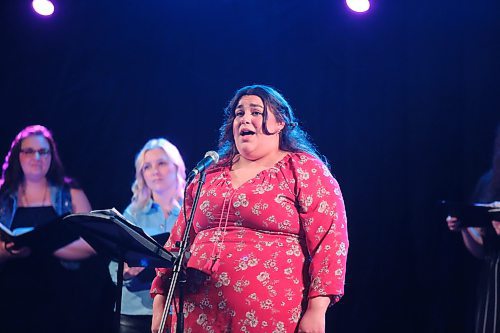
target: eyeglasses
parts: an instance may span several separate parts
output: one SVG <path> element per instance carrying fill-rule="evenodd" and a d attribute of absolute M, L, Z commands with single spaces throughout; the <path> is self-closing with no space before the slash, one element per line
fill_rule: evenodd
<path fill-rule="evenodd" d="M 37 153 L 42 157 L 45 157 L 50 155 L 51 153 L 50 149 L 42 148 L 37 150 L 32 148 L 28 148 L 24 149 L 20 149 L 22 150 L 20 152 L 28 156 L 35 156 L 36 152 Z"/>

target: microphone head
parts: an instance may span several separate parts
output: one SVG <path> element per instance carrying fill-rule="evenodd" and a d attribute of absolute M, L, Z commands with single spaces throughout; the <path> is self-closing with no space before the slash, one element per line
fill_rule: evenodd
<path fill-rule="evenodd" d="M 204 157 L 209 157 L 213 159 L 214 163 L 217 163 L 219 160 L 219 154 L 215 151 L 208 151 L 205 155 Z"/>

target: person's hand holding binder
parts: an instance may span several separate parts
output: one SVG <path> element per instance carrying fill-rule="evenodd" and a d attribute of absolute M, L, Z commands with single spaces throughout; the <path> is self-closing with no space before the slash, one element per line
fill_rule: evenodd
<path fill-rule="evenodd" d="M 450 231 L 458 231 L 462 228 L 460 220 L 456 217 L 451 216 L 447 216 L 446 220 L 448 227 Z"/>
<path fill-rule="evenodd" d="M 145 269 L 145 267 L 131 267 L 126 263 L 124 263 L 124 267 L 123 276 L 124 280 L 128 280 L 133 278 L 135 277 Z"/>
<path fill-rule="evenodd" d="M 14 243 L 12 242 L 8 242 L 0 241 L 0 263 L 4 262 L 8 260 L 19 258 L 23 258 L 28 256 L 32 253 L 29 247 L 26 247 L 16 248 Z"/>

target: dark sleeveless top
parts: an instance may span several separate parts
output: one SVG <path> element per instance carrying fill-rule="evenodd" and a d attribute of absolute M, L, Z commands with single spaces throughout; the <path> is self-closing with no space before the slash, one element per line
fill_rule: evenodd
<path fill-rule="evenodd" d="M 53 331 L 47 319 L 53 317 L 52 311 L 56 312 L 60 305 L 49 305 L 55 298 L 58 288 L 62 283 L 61 279 L 65 272 L 58 259 L 49 254 L 34 250 L 33 249 L 31 255 L 26 258 L 11 260 L 4 263 L 0 275 L 0 291 L 4 300 L 0 306 L 0 316 L 7 332 L 35 332 L 38 328 L 42 331 Z M 12 221 L 11 230 L 19 228 L 36 227 L 47 223 L 57 218 L 57 214 L 52 206 L 43 207 L 18 207 Z M 26 315 L 25 305 L 30 303 L 30 313 Z M 40 323 L 37 329 L 35 322 Z"/>
<path fill-rule="evenodd" d="M 1 297 L 0 308 L 0 332 L 12 332 L 35 333 L 43 332 L 60 333 L 71 331 L 77 333 L 107 333 L 111 331 L 111 322 L 113 306 L 112 283 L 107 270 L 108 262 L 98 255 L 78 262 L 78 269 L 70 269 L 51 253 L 34 248 L 28 257 L 5 262 L 0 265 L 0 293 Z M 17 207 L 17 196 L 13 195 L 0 200 L 0 221 L 11 229 L 41 226 L 72 210 L 70 191 L 68 187 L 54 187 L 51 191 L 52 206 L 40 207 Z"/>
<path fill-rule="evenodd" d="M 40 206 L 38 207 L 18 207 L 15 215 L 13 219 L 12 224 L 10 229 L 14 230 L 18 228 L 37 227 L 48 223 L 57 218 L 56 212 L 52 206 Z"/>

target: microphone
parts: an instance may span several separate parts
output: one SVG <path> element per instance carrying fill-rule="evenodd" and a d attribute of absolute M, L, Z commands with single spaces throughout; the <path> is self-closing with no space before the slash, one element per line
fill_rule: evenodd
<path fill-rule="evenodd" d="M 205 155 L 205 156 L 196 166 L 189 174 L 187 178 L 187 183 L 190 183 L 196 176 L 198 174 L 202 172 L 214 163 L 217 163 L 219 159 L 219 156 L 217 152 L 213 151 L 208 151 Z"/>

